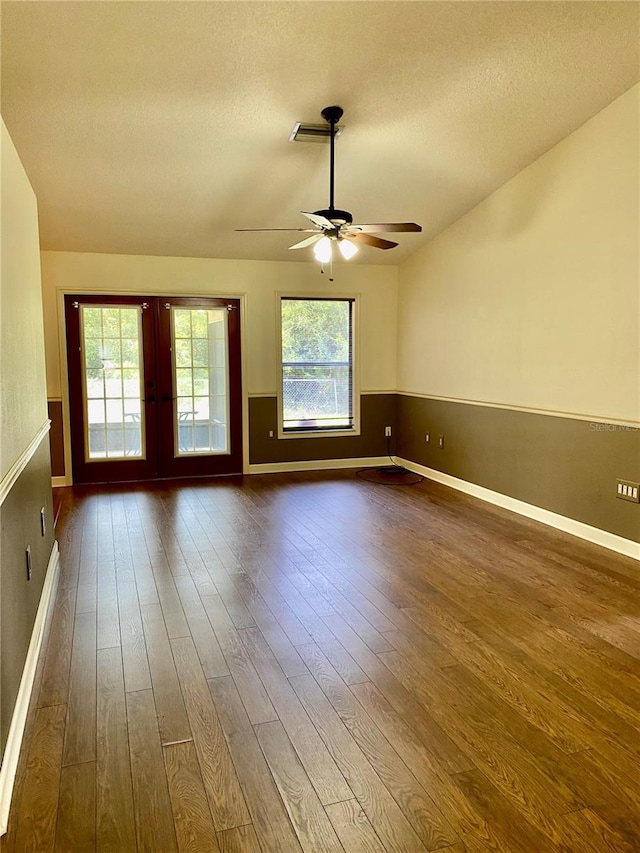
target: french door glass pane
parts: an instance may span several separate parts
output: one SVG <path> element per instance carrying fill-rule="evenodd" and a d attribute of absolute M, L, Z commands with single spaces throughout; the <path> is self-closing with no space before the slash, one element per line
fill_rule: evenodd
<path fill-rule="evenodd" d="M 112 459 L 144 458 L 144 410 L 142 405 L 143 383 L 141 364 L 141 308 L 91 304 L 80 306 L 81 340 L 81 357 L 87 430 L 86 443 L 86 461 Z"/>
<path fill-rule="evenodd" d="M 229 420 L 227 312 L 226 308 L 206 309 L 196 309 L 172 307 L 172 343 L 174 355 L 174 386 L 176 390 L 174 414 L 175 434 L 175 456 L 220 454 L 229 453 Z"/>

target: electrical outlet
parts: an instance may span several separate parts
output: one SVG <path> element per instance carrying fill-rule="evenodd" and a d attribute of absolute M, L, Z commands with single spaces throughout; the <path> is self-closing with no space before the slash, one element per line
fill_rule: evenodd
<path fill-rule="evenodd" d="M 444 448 L 445 439 L 444 435 L 439 435 L 438 440 L 438 445 L 440 449 Z"/>
<path fill-rule="evenodd" d="M 274 437 L 274 430 L 269 430 L 268 435 L 269 439 L 273 439 Z"/>
<path fill-rule="evenodd" d="M 46 533 L 46 516 L 45 507 L 42 507 L 40 511 L 40 517 L 41 535 L 44 537 Z"/>
<path fill-rule="evenodd" d="M 391 437 L 392 433 L 392 427 L 390 426 L 385 426 L 385 437 Z"/>
<path fill-rule="evenodd" d="M 26 563 L 27 581 L 30 581 L 32 576 L 32 566 L 31 549 L 29 544 L 26 549 Z"/>
<path fill-rule="evenodd" d="M 430 443 L 430 433 L 426 433 L 425 436 L 425 441 L 426 443 Z"/>
<path fill-rule="evenodd" d="M 621 499 L 636 503 L 640 503 L 640 483 L 629 481 L 619 479 L 617 480 L 616 497 Z"/>

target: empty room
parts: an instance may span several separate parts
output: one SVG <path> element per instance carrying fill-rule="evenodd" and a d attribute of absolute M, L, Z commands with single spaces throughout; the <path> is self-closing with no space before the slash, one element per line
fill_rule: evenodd
<path fill-rule="evenodd" d="M 640 833 L 640 3 L 485 0 L 1 0 L 0 581 L 0 851 L 12 853 L 639 853 Z"/>

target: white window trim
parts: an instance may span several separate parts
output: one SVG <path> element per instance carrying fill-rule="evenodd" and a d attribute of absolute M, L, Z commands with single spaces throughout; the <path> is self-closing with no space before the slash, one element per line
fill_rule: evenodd
<path fill-rule="evenodd" d="M 277 364 L 277 439 L 307 439 L 332 437 L 359 436 L 361 432 L 360 411 L 359 347 L 360 315 L 360 294 L 348 293 L 326 293 L 288 292 L 276 292 L 276 342 Z M 352 319 L 352 361 L 353 427 L 348 429 L 283 431 L 283 393 L 282 348 L 282 328 L 281 307 L 283 298 L 290 298 L 312 300 L 353 300 Z"/>

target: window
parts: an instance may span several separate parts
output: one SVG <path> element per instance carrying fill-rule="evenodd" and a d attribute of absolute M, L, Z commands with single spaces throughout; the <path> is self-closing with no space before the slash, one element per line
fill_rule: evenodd
<path fill-rule="evenodd" d="M 282 297 L 280 302 L 281 364 L 280 410 L 280 434 L 284 436 L 289 433 L 316 435 L 339 432 L 357 432 L 354 380 L 354 334 L 355 300 L 351 298 L 318 298 Z"/>

